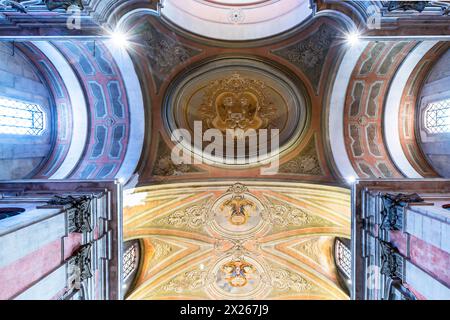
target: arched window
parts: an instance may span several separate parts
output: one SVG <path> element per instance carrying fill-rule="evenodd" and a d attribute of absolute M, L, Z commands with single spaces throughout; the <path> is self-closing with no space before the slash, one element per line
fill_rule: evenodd
<path fill-rule="evenodd" d="M 26 211 L 22 208 L 12 208 L 6 207 L 8 208 L 0 208 L 0 220 L 6 219 L 11 217 L 16 216 Z"/>
<path fill-rule="evenodd" d="M 438 101 L 431 103 L 429 103 L 425 110 L 424 124 L 426 129 L 430 133 L 450 133 L 450 98 L 444 100 Z"/>
<path fill-rule="evenodd" d="M 138 253 L 139 245 L 138 243 L 134 243 L 129 247 L 127 248 L 124 254 L 123 259 L 123 280 L 127 280 L 128 277 L 133 273 L 137 266 L 138 262 Z"/>
<path fill-rule="evenodd" d="M 44 114 L 41 107 L 38 105 L 4 97 L 0 97 L 0 134 L 5 134 L 26 135 L 37 136 L 41 134 L 45 127 Z"/>
<path fill-rule="evenodd" d="M 350 250 L 341 240 L 337 239 L 335 243 L 335 258 L 337 266 L 346 277 L 350 279 L 351 277 L 351 252 Z"/>

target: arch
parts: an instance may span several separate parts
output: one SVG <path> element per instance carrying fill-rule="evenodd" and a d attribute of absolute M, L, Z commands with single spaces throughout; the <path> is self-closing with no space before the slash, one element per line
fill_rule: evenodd
<path fill-rule="evenodd" d="M 3 220 L 12 217 L 16 216 L 26 211 L 24 208 L 10 207 L 1 207 L 0 210 L 0 220 Z"/>
<path fill-rule="evenodd" d="M 347 87 L 350 81 L 354 69 L 361 55 L 365 50 L 368 44 L 365 40 L 358 45 L 348 48 L 343 57 L 331 88 L 331 94 L 328 107 L 328 136 L 329 146 L 331 150 L 333 160 L 341 177 L 345 179 L 355 178 L 359 176 L 354 169 L 346 151 L 344 135 L 344 112 L 346 99 Z"/>
<path fill-rule="evenodd" d="M 405 154 L 401 145 L 399 127 L 399 116 L 402 96 L 408 80 L 412 72 L 427 52 L 433 48 L 437 42 L 433 41 L 425 41 L 420 44 L 410 53 L 397 72 L 393 80 L 388 93 L 384 113 L 390 115 L 384 117 L 384 135 L 389 138 L 385 140 L 388 149 L 392 159 L 397 167 L 401 170 L 403 174 L 409 178 L 421 178 L 422 176 L 410 163 L 405 155 Z"/>
<path fill-rule="evenodd" d="M 130 127 L 129 140 L 133 142 L 127 146 L 126 154 L 119 172 L 116 174 L 116 178 L 126 180 L 130 178 L 134 172 L 140 159 L 144 143 L 144 134 L 146 133 L 144 115 L 144 100 L 139 79 L 130 56 L 126 50 L 110 44 L 108 45 L 110 52 L 118 67 L 121 73 L 128 97 L 130 117 Z"/>

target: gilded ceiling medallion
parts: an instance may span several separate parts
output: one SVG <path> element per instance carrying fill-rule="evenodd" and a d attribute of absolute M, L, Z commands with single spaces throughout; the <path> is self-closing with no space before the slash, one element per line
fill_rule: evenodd
<path fill-rule="evenodd" d="M 209 128 L 215 128 L 224 132 L 228 129 L 243 129 L 241 130 L 268 128 L 276 114 L 274 103 L 272 101 L 272 95 L 266 84 L 262 81 L 243 77 L 238 73 L 234 73 L 229 77 L 213 81 L 209 83 L 204 92 L 203 102 L 200 111 L 202 118 Z"/>
<path fill-rule="evenodd" d="M 164 118 L 165 126 L 171 136 L 180 129 L 189 133 L 190 139 L 182 139 L 181 144 L 186 152 L 204 160 L 213 165 L 237 166 L 260 165 L 298 143 L 307 124 L 309 100 L 305 94 L 300 80 L 292 78 L 273 66 L 257 60 L 234 58 L 228 58 L 209 62 L 180 76 L 167 91 L 164 106 Z M 219 147 L 222 152 L 215 152 L 207 155 L 203 152 L 214 141 L 207 134 L 210 129 L 215 129 L 223 138 Z M 234 130 L 233 151 L 230 157 L 229 151 L 228 130 Z M 244 135 L 253 131 L 259 140 L 250 147 L 250 139 Z M 273 140 L 274 135 L 278 140 L 279 147 L 272 151 Z"/>

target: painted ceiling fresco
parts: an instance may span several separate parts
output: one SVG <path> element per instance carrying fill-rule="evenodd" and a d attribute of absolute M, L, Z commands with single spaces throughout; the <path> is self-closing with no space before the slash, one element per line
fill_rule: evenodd
<path fill-rule="evenodd" d="M 232 183 L 207 183 L 185 184 L 145 187 L 129 192 L 125 199 L 124 234 L 125 240 L 140 239 L 144 254 L 130 299 L 332 299 L 348 299 L 347 295 L 340 285 L 334 259 L 334 243 L 336 237 L 350 238 L 350 194 L 346 189 L 302 184 L 236 182 Z"/>

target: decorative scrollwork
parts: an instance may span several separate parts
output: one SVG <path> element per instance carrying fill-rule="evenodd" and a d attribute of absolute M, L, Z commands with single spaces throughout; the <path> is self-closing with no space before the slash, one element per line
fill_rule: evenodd
<path fill-rule="evenodd" d="M 279 290 L 284 291 L 291 290 L 295 292 L 303 292 L 312 290 L 312 286 L 309 282 L 299 275 L 290 271 L 284 269 L 280 269 L 272 269 L 270 273 L 271 278 L 273 287 Z"/>
<path fill-rule="evenodd" d="M 275 205 L 270 212 L 270 219 L 273 224 L 282 227 L 286 227 L 290 225 L 301 226 L 305 225 L 311 222 L 311 217 L 307 213 L 300 209 L 289 207 L 291 206 L 279 205 Z"/>
<path fill-rule="evenodd" d="M 182 274 L 171 280 L 166 284 L 161 289 L 168 292 L 174 292 L 179 294 L 188 291 L 199 289 L 205 285 L 205 281 L 207 274 L 205 271 L 197 270 L 199 269 L 195 269 L 190 271 L 182 273 Z"/>
<path fill-rule="evenodd" d="M 407 204 L 412 203 L 416 203 L 425 201 L 417 194 L 409 194 L 411 195 L 399 194 L 395 195 L 389 194 L 384 194 L 381 198 L 383 202 L 383 207 L 381 212 L 382 220 L 381 228 L 387 230 L 403 230 L 404 209 Z"/>
<path fill-rule="evenodd" d="M 205 206 L 199 205 L 194 205 L 183 210 L 179 210 L 172 213 L 162 220 L 160 222 L 176 227 L 187 227 L 193 229 L 199 229 L 203 228 L 207 221 L 207 217 L 208 215 Z"/>
<path fill-rule="evenodd" d="M 443 15 L 448 15 L 450 12 L 450 4 L 443 1 L 388 1 L 387 7 L 388 11 L 392 11 L 401 10 L 406 11 L 411 10 L 421 12 L 423 12 L 427 6 L 436 7 L 440 7 Z"/>
<path fill-rule="evenodd" d="M 79 233 L 90 232 L 93 230 L 90 220 L 91 220 L 91 205 L 92 197 L 88 196 L 76 197 L 71 196 L 65 197 L 56 196 L 52 200 L 48 201 L 48 205 L 61 206 L 70 206 L 67 210 L 68 226 L 69 232 L 75 232 Z"/>
<path fill-rule="evenodd" d="M 73 289 L 80 290 L 82 282 L 92 277 L 93 275 L 92 271 L 91 256 L 91 244 L 86 244 L 88 245 L 81 246 L 71 258 L 69 259 L 68 264 L 69 269 L 68 276 L 69 288 Z"/>
<path fill-rule="evenodd" d="M 403 269 L 404 263 L 404 258 L 400 254 L 397 248 L 393 247 L 390 243 L 380 240 L 381 256 L 381 269 L 380 273 L 389 277 L 390 278 L 395 280 L 398 279 L 403 281 L 404 275 Z"/>

